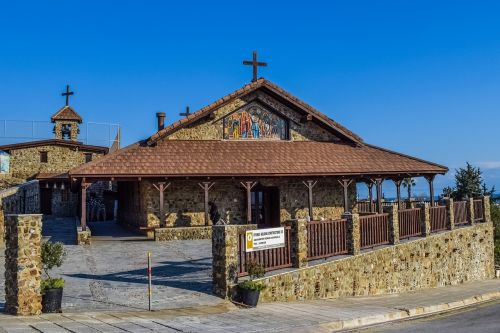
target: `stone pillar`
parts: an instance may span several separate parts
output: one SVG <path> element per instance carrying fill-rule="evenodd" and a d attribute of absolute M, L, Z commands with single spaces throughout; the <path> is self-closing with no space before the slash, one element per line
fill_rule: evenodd
<path fill-rule="evenodd" d="M 41 238 L 42 214 L 34 214 L 30 215 L 5 215 L 6 229 L 5 254 L 5 312 L 16 315 L 37 315 L 41 313 L 41 271 L 42 267 L 41 262 Z"/>
<path fill-rule="evenodd" d="M 470 220 L 470 225 L 475 225 L 474 205 L 474 200 L 473 198 L 469 198 L 467 201 L 467 218 L 469 222 Z"/>
<path fill-rule="evenodd" d="M 449 230 L 453 230 L 455 229 L 454 218 L 454 202 L 452 198 L 445 198 L 444 201 L 445 201 L 446 209 L 447 227 Z"/>
<path fill-rule="evenodd" d="M 286 221 L 285 225 L 291 227 L 291 256 L 293 267 L 297 268 L 308 267 L 308 245 L 307 222 L 305 219 L 300 219 L 298 220 L 294 220 Z"/>
<path fill-rule="evenodd" d="M 422 236 L 426 237 L 430 235 L 431 234 L 430 213 L 430 206 L 427 202 L 422 204 L 417 205 L 419 206 L 417 207 L 421 209 L 420 218 L 421 216 L 421 224 Z"/>
<path fill-rule="evenodd" d="M 256 229 L 257 225 L 214 225 L 212 228 L 212 245 L 213 269 L 212 273 L 213 285 L 213 292 L 218 296 L 225 298 L 229 298 L 231 295 L 231 286 L 237 283 L 238 265 L 238 244 L 239 234 L 247 230 Z"/>
<path fill-rule="evenodd" d="M 384 207 L 384 213 L 388 213 L 389 233 L 389 238 L 390 244 L 399 244 L 400 241 L 399 236 L 399 231 L 398 210 L 398 206 L 396 205 L 390 205 L 392 206 Z"/>
<path fill-rule="evenodd" d="M 360 225 L 359 214 L 345 214 L 341 217 L 347 219 L 347 245 L 349 253 L 353 255 L 358 255 L 360 252 L 361 241 L 360 236 Z"/>
<path fill-rule="evenodd" d="M 492 222 L 491 217 L 491 211 L 490 200 L 490 196 L 484 196 L 482 199 L 483 202 L 484 220 L 485 223 L 488 223 Z"/>

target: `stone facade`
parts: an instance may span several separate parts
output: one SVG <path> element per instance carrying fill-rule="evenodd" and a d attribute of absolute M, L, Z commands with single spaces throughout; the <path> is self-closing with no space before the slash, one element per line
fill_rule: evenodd
<path fill-rule="evenodd" d="M 77 121 L 73 121 L 65 120 L 64 121 L 58 120 L 59 121 L 55 121 L 54 128 L 54 133 L 56 138 L 59 139 L 66 139 L 63 136 L 62 127 L 65 126 L 70 126 L 71 129 L 70 132 L 69 140 L 76 141 L 78 137 L 79 132 L 80 132 L 79 128 L 79 124 Z"/>
<path fill-rule="evenodd" d="M 6 229 L 5 272 L 5 312 L 17 315 L 37 315 L 41 313 L 41 243 L 41 238 L 42 216 L 38 214 L 34 215 L 5 215 Z"/>
<path fill-rule="evenodd" d="M 105 154 L 102 153 L 91 152 L 72 147 L 53 145 L 46 146 L 41 146 L 18 149 L 14 149 L 10 151 L 10 175 L 17 178 L 28 179 L 35 177 L 39 173 L 64 173 L 75 167 L 85 163 L 85 153 L 91 153 L 94 161 Z M 48 156 L 48 163 L 40 163 L 40 152 L 47 152 Z"/>
<path fill-rule="evenodd" d="M 160 223 L 159 212 L 159 193 L 150 180 L 143 180 L 139 182 L 118 182 L 119 218 L 120 222 L 133 227 L 159 227 Z M 170 185 L 164 193 L 164 208 L 166 227 L 185 227 L 204 226 L 204 193 L 195 180 L 172 180 Z M 307 205 L 308 201 L 308 191 L 302 182 L 307 178 L 281 178 L 277 179 L 269 178 L 258 179 L 259 186 L 279 188 L 279 199 L 280 223 L 290 220 L 306 218 L 309 214 Z M 214 202 L 218 208 L 221 217 L 231 224 L 241 224 L 246 223 L 246 193 L 239 180 L 225 179 L 215 180 L 215 185 L 210 189 L 209 200 Z M 320 178 L 313 190 L 313 219 L 339 219 L 344 211 L 342 189 L 335 178 Z M 350 186 L 349 201 L 354 205 L 356 195 L 355 186 Z"/>
<path fill-rule="evenodd" d="M 154 237 L 155 241 L 185 240 L 206 239 L 212 239 L 212 226 L 199 226 L 197 227 L 159 228 L 154 229 Z"/>
<path fill-rule="evenodd" d="M 493 226 L 490 222 L 474 225 L 387 247 L 354 256 L 267 277 L 260 280 L 268 287 L 261 292 L 261 300 L 265 302 L 274 301 L 286 301 L 353 296 L 362 296 L 412 291 L 420 289 L 459 284 L 470 281 L 494 278 L 493 239 Z"/>
<path fill-rule="evenodd" d="M 4 241 L 4 236 L 5 232 L 4 225 L 4 214 L 34 214 L 40 212 L 39 187 L 39 182 L 35 180 L 29 182 L 0 191 L 0 243 Z"/>
<path fill-rule="evenodd" d="M 77 228 L 77 245 L 90 245 L 91 243 L 91 233 L 90 228 L 85 229 L 87 230 L 82 230 L 82 229 L 79 225 Z"/>

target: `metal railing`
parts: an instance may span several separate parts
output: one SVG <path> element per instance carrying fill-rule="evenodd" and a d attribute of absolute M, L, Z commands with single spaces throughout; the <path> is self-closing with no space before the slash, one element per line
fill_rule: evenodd
<path fill-rule="evenodd" d="M 440 231 L 445 230 L 447 229 L 446 220 L 447 220 L 446 215 L 446 207 L 444 206 L 433 206 L 435 207 L 430 207 L 429 214 L 430 214 L 430 218 L 431 232 L 436 232 Z"/>
<path fill-rule="evenodd" d="M 360 246 L 362 249 L 369 248 L 381 245 L 389 244 L 388 214 L 378 214 L 374 215 L 360 216 L 360 234 L 361 242 Z"/>
<path fill-rule="evenodd" d="M 255 262 L 262 265 L 266 271 L 270 271 L 290 267 L 292 267 L 291 252 L 291 227 L 285 227 L 285 247 L 249 252 L 245 252 L 246 234 L 241 232 L 238 236 L 238 276 L 244 276 L 248 275 L 248 264 L 251 262 Z"/>
<path fill-rule="evenodd" d="M 398 212 L 399 232 L 400 238 L 407 238 L 417 236 L 422 236 L 421 219 L 421 209 L 417 208 L 413 209 L 407 209 L 399 210 Z"/>
<path fill-rule="evenodd" d="M 341 254 L 345 254 L 348 252 L 347 245 L 347 219 L 337 219 L 339 220 L 315 221 L 307 223 L 308 247 L 308 259 L 310 260 L 330 257 Z"/>

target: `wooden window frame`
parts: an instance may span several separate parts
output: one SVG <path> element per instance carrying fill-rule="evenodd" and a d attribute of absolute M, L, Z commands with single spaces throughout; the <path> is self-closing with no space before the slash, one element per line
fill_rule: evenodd
<path fill-rule="evenodd" d="M 88 163 L 92 161 L 93 159 L 92 153 L 85 152 L 84 155 L 85 159 L 85 163 Z"/>
<path fill-rule="evenodd" d="M 40 151 L 40 163 L 48 163 L 48 152 L 46 151 Z"/>

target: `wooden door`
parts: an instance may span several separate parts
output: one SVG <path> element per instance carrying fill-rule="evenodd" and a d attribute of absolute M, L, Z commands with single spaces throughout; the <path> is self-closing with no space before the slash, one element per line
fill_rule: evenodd
<path fill-rule="evenodd" d="M 51 215 L 52 213 L 51 209 L 52 199 L 52 189 L 50 188 L 42 188 L 44 187 L 40 188 L 40 197 L 41 213 L 45 215 Z"/>

